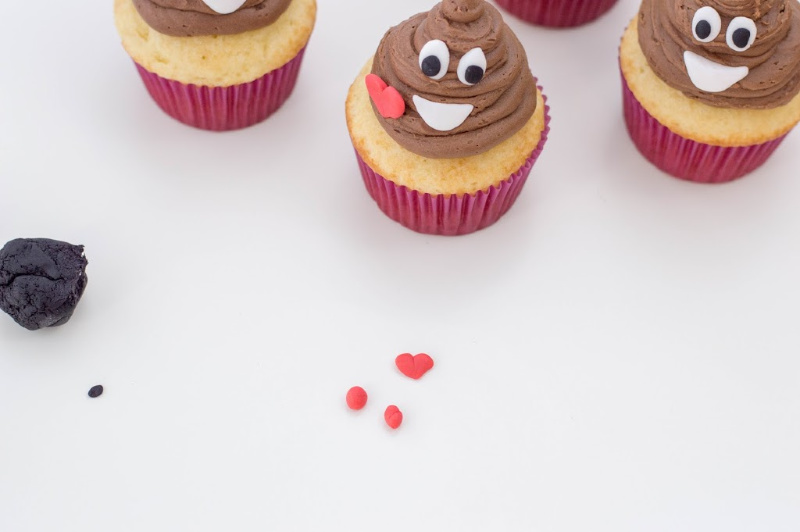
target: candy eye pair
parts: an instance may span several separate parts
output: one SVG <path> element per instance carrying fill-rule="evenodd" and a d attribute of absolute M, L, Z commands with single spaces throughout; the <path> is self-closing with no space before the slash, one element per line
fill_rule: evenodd
<path fill-rule="evenodd" d="M 419 62 L 420 68 L 424 74 L 434 80 L 439 80 L 443 78 L 448 70 L 450 62 L 450 51 L 444 42 L 440 40 L 432 40 L 425 44 L 420 53 Z M 457 74 L 460 81 L 466 85 L 476 85 L 484 76 L 487 65 L 485 54 L 480 48 L 474 48 L 462 56 L 458 66 Z"/>
<path fill-rule="evenodd" d="M 746 17 L 739 16 L 734 18 L 729 25 L 726 34 L 726 41 L 729 47 L 735 51 L 742 52 L 750 48 L 756 38 L 757 30 L 754 21 Z M 720 34 L 722 23 L 719 13 L 709 5 L 698 9 L 693 18 L 692 26 L 694 37 L 701 42 L 711 42 Z"/>

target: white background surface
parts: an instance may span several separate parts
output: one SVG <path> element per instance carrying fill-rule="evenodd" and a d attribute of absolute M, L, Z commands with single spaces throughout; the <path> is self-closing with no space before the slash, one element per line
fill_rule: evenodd
<path fill-rule="evenodd" d="M 800 181 L 797 170 L 800 136 L 793 134 L 762 170 L 724 186 L 693 185 L 665 176 L 640 157 L 624 132 L 616 58 L 619 36 L 639 4 L 626 0 L 591 27 L 551 32 L 510 19 L 552 104 L 552 135 L 518 203 L 497 225 L 469 237 L 443 238 L 414 234 L 381 215 L 362 185 L 347 134 L 343 109 L 347 88 L 387 28 L 432 5 L 433 1 L 320 0 L 318 21 L 294 97 L 267 122 L 239 133 L 216 134 L 194 130 L 169 119 L 151 102 L 115 34 L 110 3 L 48 2 L 46 10 L 25 1 L 4 4 L 0 51 L 0 243 L 19 237 L 49 237 L 86 245 L 90 285 L 70 324 L 32 334 L 0 314 L 0 532 L 143 531 L 672 531 L 797 531 L 800 527 L 800 333 L 797 321 L 800 296 Z M 396 354 L 429 351 L 438 365 L 418 383 L 402 377 L 393 366 Z M 371 400 L 360 414 L 345 409 L 344 393 L 356 383 L 366 388 Z M 383 409 L 394 402 L 405 412 L 405 424 L 394 433 L 383 425 Z M 101 399 L 87 399 L 86 390 L 101 382 L 107 389 Z"/>

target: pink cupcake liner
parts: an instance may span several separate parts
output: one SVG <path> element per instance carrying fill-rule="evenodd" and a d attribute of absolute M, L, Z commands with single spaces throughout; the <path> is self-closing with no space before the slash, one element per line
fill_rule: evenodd
<path fill-rule="evenodd" d="M 731 181 L 741 177 L 761 166 L 781 143 L 786 135 L 764 143 L 740 147 L 723 147 L 696 142 L 674 133 L 648 113 L 632 93 L 623 74 L 622 78 L 624 114 L 629 134 L 637 148 L 650 162 L 660 169 L 678 178 L 699 183 L 722 183 Z"/>
<path fill-rule="evenodd" d="M 291 94 L 295 86 L 305 50 L 304 47 L 294 58 L 284 65 L 251 82 L 225 87 L 215 87 L 186 84 L 161 77 L 136 64 L 137 69 L 150 95 L 163 111 L 180 122 L 201 129 L 216 131 L 225 131 L 249 127 L 264 120 L 281 107 Z"/>
<path fill-rule="evenodd" d="M 363 179 L 368 192 L 385 214 L 405 227 L 421 233 L 451 236 L 468 234 L 492 225 L 510 209 L 519 195 L 528 177 L 535 162 L 541 153 L 548 137 L 550 120 L 549 107 L 545 104 L 545 126 L 538 144 L 524 164 L 518 171 L 497 185 L 474 194 L 430 195 L 396 184 L 377 173 L 367 165 L 356 149 L 356 156 Z"/>
<path fill-rule="evenodd" d="M 526 21 L 538 25 L 552 27 L 575 27 L 593 21 L 608 11 L 616 4 L 618 0 L 497 0 L 497 4 L 513 15 Z"/>

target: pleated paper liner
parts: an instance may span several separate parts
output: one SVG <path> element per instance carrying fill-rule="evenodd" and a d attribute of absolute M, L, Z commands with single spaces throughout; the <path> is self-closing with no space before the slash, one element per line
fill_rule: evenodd
<path fill-rule="evenodd" d="M 618 0 L 497 0 L 497 4 L 513 15 L 525 21 L 538 25 L 552 27 L 572 27 L 585 24 L 596 19 L 608 11 L 616 4 Z"/>
<path fill-rule="evenodd" d="M 180 122 L 201 129 L 216 131 L 236 130 L 248 127 L 263 121 L 280 108 L 291 94 L 295 86 L 305 50 L 305 47 L 291 60 L 281 67 L 268 73 L 252 82 L 224 87 L 215 87 L 186 84 L 161 77 L 136 64 L 137 69 L 150 95 L 163 111 Z"/>
<path fill-rule="evenodd" d="M 699 183 L 722 183 L 732 181 L 751 172 L 763 164 L 786 137 L 785 135 L 764 143 L 738 147 L 724 147 L 700 143 L 678 135 L 656 120 L 639 102 L 622 75 L 624 117 L 630 137 L 642 155 L 657 167 L 667 173 L 678 178 Z"/>
<path fill-rule="evenodd" d="M 538 145 L 520 169 L 497 185 L 473 194 L 430 195 L 399 185 L 387 179 L 368 166 L 356 149 L 356 156 L 366 188 L 379 207 L 387 216 L 408 228 L 421 233 L 451 236 L 469 234 L 494 224 L 513 206 L 545 144 L 548 136 L 550 119 L 549 108 L 545 102 L 545 125 Z"/>

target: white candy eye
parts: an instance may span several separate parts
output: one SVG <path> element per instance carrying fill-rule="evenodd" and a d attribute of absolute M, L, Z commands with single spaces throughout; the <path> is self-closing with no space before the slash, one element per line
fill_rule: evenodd
<path fill-rule="evenodd" d="M 482 79 L 486 71 L 487 63 L 484 52 L 479 48 L 474 48 L 466 53 L 461 59 L 457 71 L 458 77 L 461 82 L 467 85 L 474 85 Z"/>
<path fill-rule="evenodd" d="M 756 37 L 757 33 L 757 29 L 753 20 L 745 17 L 736 17 L 731 22 L 728 27 L 726 35 L 726 40 L 729 47 L 735 51 L 742 52 L 750 48 Z"/>
<path fill-rule="evenodd" d="M 722 24 L 720 15 L 715 9 L 709 6 L 706 6 L 699 9 L 695 14 L 692 23 L 692 29 L 695 39 L 701 42 L 709 42 L 714 40 L 720 33 Z"/>
<path fill-rule="evenodd" d="M 444 42 L 440 40 L 433 40 L 426 43 L 421 50 L 419 58 L 419 64 L 422 71 L 425 75 L 435 80 L 439 80 L 443 78 L 448 71 L 450 60 L 450 54 L 449 50 Z"/>

